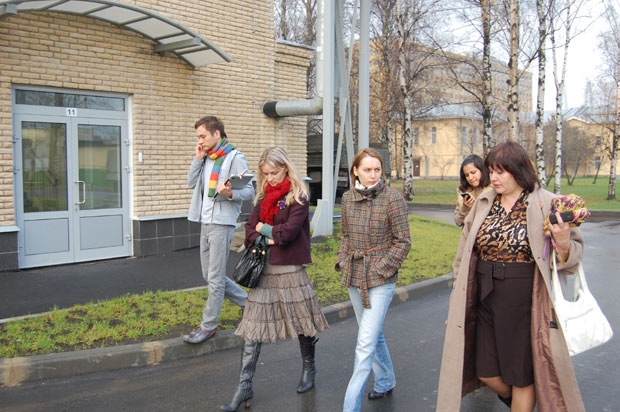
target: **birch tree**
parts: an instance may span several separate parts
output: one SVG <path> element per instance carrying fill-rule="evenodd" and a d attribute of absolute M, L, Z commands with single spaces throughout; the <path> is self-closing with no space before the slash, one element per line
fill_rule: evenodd
<path fill-rule="evenodd" d="M 610 0 L 605 3 L 605 18 L 608 25 L 608 30 L 601 35 L 601 49 L 603 53 L 607 74 L 611 84 L 615 85 L 614 102 L 608 105 L 610 114 L 610 129 L 612 132 L 612 139 L 610 151 L 610 168 L 607 200 L 616 200 L 616 178 L 617 170 L 618 148 L 620 137 L 620 15 L 620 11 L 617 3 Z"/>
<path fill-rule="evenodd" d="M 518 129 L 519 111 L 518 76 L 519 69 L 520 15 L 520 7 L 519 0 L 510 0 L 509 7 L 509 49 L 508 68 L 509 72 L 508 79 L 508 106 L 509 128 L 508 136 L 509 140 L 519 141 Z"/>
<path fill-rule="evenodd" d="M 412 138 L 412 129 L 411 124 L 412 120 L 409 84 L 407 80 L 408 64 L 406 56 L 408 55 L 408 46 L 411 40 L 411 27 L 407 24 L 408 20 L 407 15 L 409 8 L 407 4 L 403 5 L 403 0 L 397 0 L 397 14 L 396 18 L 398 34 L 398 78 L 403 100 L 403 135 L 405 176 L 403 190 L 403 195 L 406 200 L 412 200 L 414 195 L 413 180 Z"/>
<path fill-rule="evenodd" d="M 546 47 L 549 10 L 548 5 L 552 4 L 553 0 L 546 1 L 544 0 L 536 0 L 536 5 L 538 20 L 538 73 L 537 92 L 536 111 L 535 126 L 536 130 L 535 147 L 535 151 L 536 167 L 542 187 L 547 187 L 547 177 L 545 167 L 544 140 L 544 102 L 546 83 Z"/>
<path fill-rule="evenodd" d="M 566 0 L 567 1 L 556 0 L 552 9 L 549 15 L 550 39 L 553 62 L 553 76 L 556 93 L 555 104 L 555 119 L 556 123 L 555 134 L 555 159 L 554 182 L 554 193 L 561 194 L 562 158 L 562 131 L 563 109 L 563 98 L 567 68 L 569 46 L 573 35 L 573 27 L 581 7 L 582 1 Z M 559 60 L 558 53 L 562 51 L 562 61 L 560 65 Z"/>
<path fill-rule="evenodd" d="M 561 154 L 562 146 L 562 106 L 563 92 L 566 69 L 566 63 L 568 55 L 568 50 L 564 50 L 564 59 L 561 68 L 561 74 L 558 74 L 558 48 L 562 46 L 557 44 L 556 36 L 557 18 L 553 12 L 550 16 L 551 33 L 550 37 L 552 49 L 553 69 L 553 76 L 556 93 L 555 102 L 555 147 L 554 193 L 559 194 L 561 190 L 562 160 Z M 566 24 L 566 31 L 568 35 L 570 31 L 570 25 Z M 570 4 L 566 13 L 570 14 Z"/>
<path fill-rule="evenodd" d="M 373 73 L 370 80 L 370 95 L 371 101 L 381 102 L 378 104 L 370 104 L 370 123 L 371 135 L 376 135 L 380 143 L 386 143 L 387 148 L 393 148 L 394 129 L 398 126 L 402 105 L 398 79 L 398 62 L 397 45 L 396 10 L 396 0 L 373 0 L 371 10 L 371 51 L 374 56 Z M 397 155 L 390 158 L 390 162 L 394 165 L 394 160 L 402 157 Z M 391 169 L 399 171 L 398 165 Z"/>
<path fill-rule="evenodd" d="M 494 125 L 496 121 L 505 121 L 509 130 L 507 134 L 509 139 L 519 141 L 519 121 L 520 103 L 519 94 L 524 92 L 519 86 L 520 81 L 537 55 L 538 46 L 533 35 L 534 8 L 524 8 L 523 14 L 519 0 L 464 0 L 466 7 L 460 14 L 479 34 L 482 45 L 481 58 L 472 58 L 469 63 L 478 65 L 476 72 L 480 75 L 478 87 L 472 88 L 458 79 L 457 83 L 478 100 L 481 106 L 481 115 L 483 122 L 483 149 L 484 155 L 499 140 L 505 139 L 505 135 L 496 136 Z M 494 70 L 498 69 L 501 61 L 505 61 L 508 69 L 506 73 L 507 79 L 500 84 L 494 77 Z M 478 13 L 478 17 L 469 17 L 472 9 Z"/>
<path fill-rule="evenodd" d="M 464 7 L 460 16 L 464 20 L 466 25 L 471 26 L 480 38 L 473 41 L 480 41 L 482 45 L 481 57 L 475 54 L 469 55 L 463 54 L 458 59 L 456 55 L 445 55 L 448 60 L 454 61 L 454 65 L 448 67 L 457 85 L 467 92 L 480 107 L 480 113 L 483 123 L 482 132 L 483 158 L 493 145 L 493 125 L 494 109 L 492 63 L 492 44 L 494 21 L 493 0 L 464 0 Z M 479 77 L 462 79 L 459 75 L 458 65 L 466 65 Z M 465 35 L 469 40 L 473 37 L 468 31 Z M 471 48 L 476 46 L 466 46 Z"/>
<path fill-rule="evenodd" d="M 493 107 L 492 104 L 492 92 L 491 51 L 491 0 L 480 0 L 479 8 L 480 6 L 482 32 L 483 50 L 482 62 L 483 64 L 482 72 L 483 90 L 481 105 L 482 103 L 483 133 L 483 154 L 485 157 L 490 149 L 493 135 L 492 128 Z"/>
<path fill-rule="evenodd" d="M 506 22 L 504 30 L 499 32 L 494 44 L 504 48 L 505 58 L 507 62 L 508 71 L 507 89 L 505 95 L 506 109 L 506 118 L 508 125 L 507 138 L 523 144 L 525 139 L 520 133 L 520 120 L 521 102 L 520 93 L 530 93 L 521 87 L 520 83 L 522 78 L 526 75 L 531 65 L 537 57 L 539 45 L 537 10 L 534 4 L 518 0 L 504 0 L 493 3 L 498 4 L 498 24 Z M 498 59 L 503 60 L 499 50 L 495 54 Z M 521 3 L 528 6 L 522 8 Z"/>
<path fill-rule="evenodd" d="M 437 100 L 438 87 L 428 87 L 429 76 L 425 75 L 443 63 L 437 63 L 437 52 L 431 48 L 424 45 L 425 41 L 429 44 L 436 21 L 434 15 L 442 0 L 397 0 L 396 9 L 398 64 L 398 77 L 399 87 L 402 97 L 402 120 L 404 155 L 404 166 L 405 170 L 403 196 L 408 200 L 412 200 L 414 195 L 413 178 L 412 121 L 415 115 L 423 113 L 431 107 Z"/>

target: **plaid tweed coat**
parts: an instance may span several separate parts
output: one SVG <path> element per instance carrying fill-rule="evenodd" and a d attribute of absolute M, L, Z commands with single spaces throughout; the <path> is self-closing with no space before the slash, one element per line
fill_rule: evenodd
<path fill-rule="evenodd" d="M 386 186 L 383 180 L 371 190 L 361 192 L 353 188 L 342 196 L 342 239 L 338 251 L 336 270 L 342 271 L 342 287 L 359 287 L 364 306 L 369 309 L 368 289 L 398 280 L 398 270 L 405 259 L 411 247 L 411 239 L 408 218 L 408 206 L 400 193 L 392 188 Z"/>

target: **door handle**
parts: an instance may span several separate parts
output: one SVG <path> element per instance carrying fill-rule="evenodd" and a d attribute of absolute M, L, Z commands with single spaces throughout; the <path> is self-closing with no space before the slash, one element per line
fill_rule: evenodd
<path fill-rule="evenodd" d="M 78 180 L 74 182 L 82 186 L 82 190 L 81 191 L 82 195 L 82 199 L 80 200 L 78 196 L 78 201 L 74 204 L 79 205 L 84 204 L 86 201 L 86 197 L 85 182 L 80 180 Z"/>

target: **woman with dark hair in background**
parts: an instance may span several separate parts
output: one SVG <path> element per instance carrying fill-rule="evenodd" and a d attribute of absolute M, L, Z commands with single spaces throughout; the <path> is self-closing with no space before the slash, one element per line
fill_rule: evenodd
<path fill-rule="evenodd" d="M 489 188 L 490 182 L 488 171 L 484 164 L 484 160 L 478 155 L 473 154 L 466 157 L 462 162 L 460 169 L 460 184 L 457 190 L 457 205 L 454 212 L 454 219 L 457 226 L 461 227 L 474 202 L 480 193 Z"/>

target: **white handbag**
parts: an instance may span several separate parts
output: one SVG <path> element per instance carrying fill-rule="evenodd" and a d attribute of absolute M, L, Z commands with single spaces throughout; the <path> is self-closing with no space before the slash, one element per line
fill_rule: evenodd
<path fill-rule="evenodd" d="M 562 287 L 558 275 L 555 251 L 553 251 L 552 290 L 551 296 L 559 325 L 563 332 L 570 356 L 573 356 L 589 349 L 599 346 L 611 339 L 613 332 L 609 323 L 590 291 L 589 291 L 581 263 L 579 263 L 577 272 L 574 276 L 574 285 L 573 300 L 567 300 L 562 291 Z"/>

